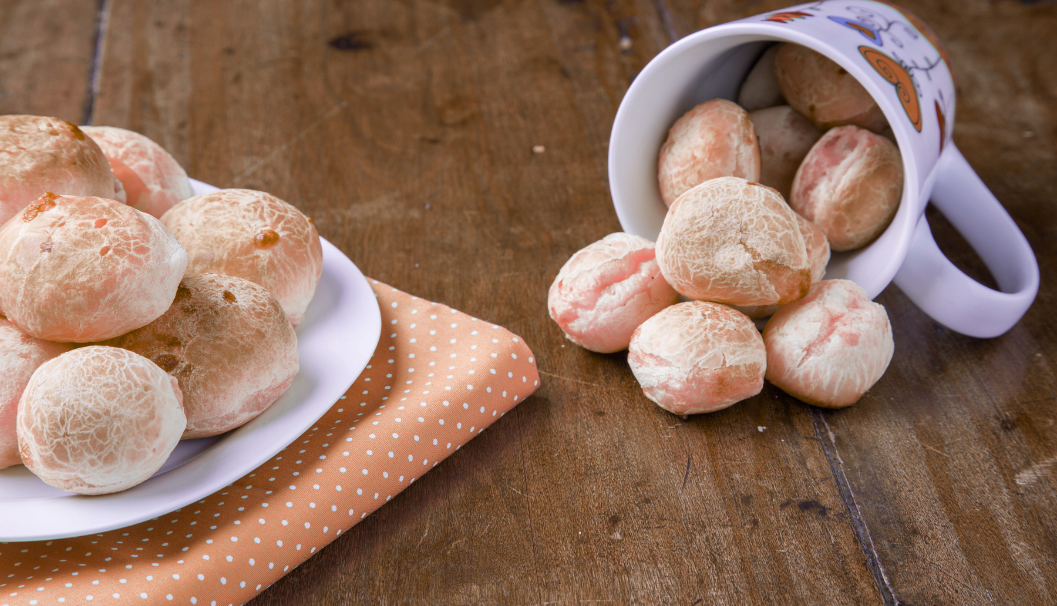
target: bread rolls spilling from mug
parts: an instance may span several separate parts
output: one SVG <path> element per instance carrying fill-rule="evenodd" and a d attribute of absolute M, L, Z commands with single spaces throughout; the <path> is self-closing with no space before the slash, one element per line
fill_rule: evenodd
<path fill-rule="evenodd" d="M 891 223 L 903 194 L 903 166 L 897 145 L 878 133 L 887 129 L 886 117 L 864 87 L 836 63 L 812 50 L 787 42 L 769 47 L 746 77 L 737 96 L 740 104 L 718 98 L 696 105 L 675 121 L 658 153 L 657 180 L 660 197 L 668 208 L 654 248 L 660 279 L 691 302 L 656 307 L 649 318 L 639 312 L 630 342 L 615 340 L 602 350 L 570 335 L 571 340 L 597 352 L 629 347 L 628 362 L 646 397 L 671 413 L 683 415 L 717 411 L 760 392 L 764 377 L 789 394 L 812 405 L 835 408 L 854 404 L 881 378 L 895 351 L 885 308 L 868 300 L 863 289 L 846 280 L 823 280 L 832 251 L 851 251 L 872 243 Z M 596 306 L 599 288 L 567 289 L 562 304 L 569 308 L 591 307 L 591 333 L 600 335 L 626 332 L 631 323 L 619 305 Z M 582 264 L 583 250 L 564 267 L 555 284 L 561 284 L 570 265 Z M 750 318 L 770 318 L 762 336 Z M 552 316 L 568 335 L 570 325 L 552 310 Z M 625 233 L 606 238 L 636 238 Z"/>

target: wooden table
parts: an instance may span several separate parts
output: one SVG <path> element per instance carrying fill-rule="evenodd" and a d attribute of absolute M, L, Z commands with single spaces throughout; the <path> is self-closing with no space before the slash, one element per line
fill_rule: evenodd
<path fill-rule="evenodd" d="M 538 392 L 431 473 L 258 597 L 253 604 L 773 604 L 1057 604 L 1057 323 L 1053 319 L 1057 247 L 1057 6 L 1052 1 L 904 0 L 947 41 L 959 87 L 956 142 L 1018 223 L 1038 256 L 1043 283 L 1034 307 L 1012 332 L 991 341 L 960 336 L 935 324 L 892 285 L 879 297 L 893 320 L 897 355 L 884 378 L 855 407 L 835 412 L 808 407 L 768 385 L 760 395 L 722 412 L 681 420 L 643 398 L 622 355 L 596 355 L 569 344 L 546 313 L 546 290 L 568 256 L 619 227 L 608 193 L 606 158 L 610 128 L 623 92 L 648 60 L 672 41 L 696 29 L 784 6 L 784 0 L 459 0 L 254 2 L 5 0 L 0 3 L 0 112 L 55 115 L 74 122 L 119 126 L 141 131 L 167 147 L 195 178 L 220 186 L 265 189 L 309 212 L 321 232 L 374 278 L 511 328 L 533 346 L 544 381 Z M 940 215 L 929 214 L 941 246 L 969 274 L 993 284 L 981 262 Z"/>

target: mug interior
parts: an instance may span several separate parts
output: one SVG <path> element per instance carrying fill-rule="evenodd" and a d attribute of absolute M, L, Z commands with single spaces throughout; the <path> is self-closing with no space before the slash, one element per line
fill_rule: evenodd
<path fill-rule="evenodd" d="M 742 82 L 755 63 L 770 45 L 779 42 L 790 42 L 809 47 L 831 58 L 857 78 L 878 102 L 895 133 L 904 168 L 904 186 L 899 208 L 891 223 L 881 235 L 866 247 L 846 252 L 833 252 L 824 279 L 848 278 L 863 287 L 872 300 L 891 282 L 905 257 L 916 222 L 922 210 L 916 168 L 907 155 L 906 136 L 891 104 L 879 94 L 860 67 L 809 36 L 798 38 L 792 30 L 783 38 L 765 33 L 724 32 L 729 26 L 718 26 L 688 36 L 669 47 L 651 61 L 632 84 L 621 103 L 612 130 L 609 152 L 610 188 L 618 218 L 625 231 L 656 241 L 668 209 L 660 197 L 657 175 L 658 154 L 670 128 L 678 118 L 698 104 L 717 98 L 735 101 Z"/>

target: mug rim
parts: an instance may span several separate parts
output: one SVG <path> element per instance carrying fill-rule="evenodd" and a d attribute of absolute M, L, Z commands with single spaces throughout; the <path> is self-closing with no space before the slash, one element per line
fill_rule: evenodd
<path fill-rule="evenodd" d="M 930 184 L 938 159 L 929 167 L 924 183 L 911 157 L 915 148 L 907 125 L 902 119 L 902 110 L 894 104 L 872 75 L 845 53 L 825 41 L 798 29 L 785 27 L 778 23 L 748 22 L 741 20 L 710 27 L 685 36 L 664 49 L 649 62 L 630 85 L 618 108 L 612 128 L 607 159 L 610 190 L 617 216 L 623 229 L 654 240 L 657 234 L 645 234 L 628 228 L 636 222 L 628 213 L 636 203 L 621 192 L 622 177 L 619 169 L 621 148 L 630 142 L 622 140 L 629 120 L 633 120 L 631 105 L 650 96 L 651 79 L 658 70 L 695 48 L 715 41 L 737 37 L 745 39 L 725 49 L 758 42 L 781 42 L 799 44 L 822 54 L 845 69 L 864 87 L 881 109 L 895 136 L 904 171 L 903 190 L 898 209 L 889 226 L 869 244 L 857 250 L 832 254 L 842 270 L 835 273 L 843 273 L 846 264 L 894 232 L 895 242 L 880 271 L 875 271 L 868 284 L 861 284 L 872 300 L 891 282 L 907 254 L 915 227 L 927 204 L 926 185 Z M 827 274 L 826 279 L 847 277 Z M 650 200 L 640 200 L 637 204 L 649 204 Z M 656 163 L 652 177 L 656 182 Z"/>

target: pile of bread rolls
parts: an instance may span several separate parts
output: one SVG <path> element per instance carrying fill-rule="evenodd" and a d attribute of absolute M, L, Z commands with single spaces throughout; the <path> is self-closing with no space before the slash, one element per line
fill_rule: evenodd
<path fill-rule="evenodd" d="M 822 280 L 831 253 L 864 247 L 884 231 L 894 216 L 903 191 L 902 161 L 898 149 L 886 135 L 887 121 L 874 100 L 851 75 L 823 55 L 792 43 L 769 47 L 743 82 L 737 103 L 717 98 L 694 107 L 673 124 L 658 156 L 658 193 L 669 208 L 656 243 L 630 234 L 612 234 L 573 255 L 551 285 L 548 301 L 551 316 L 571 341 L 603 354 L 629 348 L 628 361 L 646 396 L 665 409 L 681 415 L 719 410 L 761 392 L 765 378 L 794 397 L 814 405 L 837 408 L 854 404 L 885 372 L 895 351 L 887 313 L 850 280 Z M 771 317 L 761 335 L 751 319 Z M 680 294 L 692 301 L 677 304 Z"/>
<path fill-rule="evenodd" d="M 265 192 L 234 189 L 194 196 L 186 171 L 159 145 L 136 132 L 110 127 L 80 127 L 49 116 L 0 115 L 0 469 L 21 463 L 48 484 L 78 494 L 102 494 L 125 490 L 146 480 L 163 464 L 179 440 L 219 435 L 252 420 L 283 394 L 299 371 L 295 326 L 302 321 L 322 271 L 322 243 L 312 221 L 294 207 Z"/>

